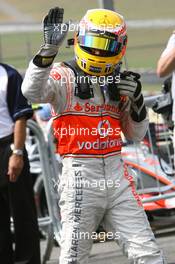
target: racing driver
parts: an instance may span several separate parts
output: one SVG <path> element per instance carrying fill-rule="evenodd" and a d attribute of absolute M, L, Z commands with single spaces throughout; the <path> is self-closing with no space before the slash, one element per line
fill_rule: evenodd
<path fill-rule="evenodd" d="M 63 9 L 56 7 L 49 10 L 43 21 L 44 42 L 39 51 L 30 63 L 26 73 L 22 87 L 23 95 L 33 103 L 51 103 L 53 110 L 53 122 L 54 134 L 57 141 L 57 151 L 62 157 L 63 167 L 59 187 L 62 231 L 61 229 L 61 243 L 60 264 L 88 263 L 88 258 L 92 243 L 92 238 L 100 223 L 103 223 L 104 230 L 118 242 L 131 263 L 146 264 L 160 264 L 165 263 L 162 253 L 157 245 L 140 200 L 135 190 L 134 183 L 130 169 L 126 166 L 121 157 L 122 138 L 121 133 L 128 139 L 134 141 L 140 141 L 146 133 L 148 122 L 146 110 L 141 90 L 140 76 L 136 73 L 126 71 L 120 72 L 120 63 L 125 53 L 127 42 L 126 26 L 123 17 L 114 11 L 102 9 L 96 9 L 88 10 L 76 29 L 74 40 L 74 48 L 75 58 L 71 61 L 52 64 L 55 58 L 68 30 L 68 23 L 63 23 Z M 100 187 L 103 181 L 104 188 Z"/>

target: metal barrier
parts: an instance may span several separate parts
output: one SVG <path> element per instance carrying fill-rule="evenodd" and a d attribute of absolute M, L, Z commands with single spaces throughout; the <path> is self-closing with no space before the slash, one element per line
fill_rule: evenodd
<path fill-rule="evenodd" d="M 42 170 L 42 174 L 44 183 L 44 187 L 46 195 L 47 205 L 49 213 L 49 217 L 40 218 L 38 219 L 39 227 L 47 227 L 47 243 L 43 258 L 42 263 L 45 264 L 47 260 L 49 260 L 52 249 L 53 248 L 54 238 L 59 242 L 60 237 L 59 237 L 61 225 L 60 227 L 60 219 L 58 203 L 58 194 L 53 183 L 53 178 L 57 183 L 58 179 L 58 169 L 56 169 L 56 162 L 51 136 L 50 134 L 48 143 L 45 139 L 42 131 L 35 121 L 29 120 L 27 124 L 28 128 L 33 132 L 38 142 L 38 146 L 41 164 Z"/>

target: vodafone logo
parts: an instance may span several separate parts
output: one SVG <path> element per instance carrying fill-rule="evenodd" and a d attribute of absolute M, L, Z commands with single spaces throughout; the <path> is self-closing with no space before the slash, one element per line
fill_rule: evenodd
<path fill-rule="evenodd" d="M 111 126 L 110 127 L 110 123 L 109 120 L 103 120 L 101 121 L 100 121 L 97 127 L 98 132 L 100 136 L 104 138 L 104 137 L 108 136 L 109 131 Z"/>
<path fill-rule="evenodd" d="M 117 150 L 121 150 L 122 143 L 122 139 L 121 138 L 119 139 L 108 139 L 104 141 L 102 141 L 99 139 L 97 139 L 97 140 L 93 142 L 89 141 L 81 141 L 83 142 L 77 141 L 77 143 L 79 150 L 102 150 L 114 148 L 117 148 Z"/>

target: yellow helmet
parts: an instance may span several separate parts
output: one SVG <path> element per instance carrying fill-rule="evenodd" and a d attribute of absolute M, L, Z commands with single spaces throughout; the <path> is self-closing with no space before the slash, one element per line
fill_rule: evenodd
<path fill-rule="evenodd" d="M 113 11 L 105 9 L 92 9 L 87 11 L 87 12 L 80 22 L 77 31 L 75 35 L 74 47 L 75 57 L 78 65 L 82 70 L 88 74 L 98 76 L 107 75 L 113 72 L 114 68 L 121 60 L 125 53 L 127 44 L 126 25 L 123 17 L 119 14 Z"/>

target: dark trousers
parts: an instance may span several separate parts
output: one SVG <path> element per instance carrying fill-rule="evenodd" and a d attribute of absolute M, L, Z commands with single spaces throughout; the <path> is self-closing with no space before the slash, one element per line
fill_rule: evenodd
<path fill-rule="evenodd" d="M 31 176 L 29 170 L 29 164 L 26 151 L 24 157 L 24 167 L 22 172 L 18 179 L 14 184 L 9 182 L 5 185 L 0 187 L 0 263 L 5 264 L 13 264 L 20 261 L 27 261 L 24 263 L 31 264 L 40 264 L 40 257 L 39 234 L 37 220 L 36 210 L 34 200 L 32 182 Z M 12 240 L 12 237 L 10 225 L 10 217 L 12 216 L 14 224 L 14 236 Z M 14 248 L 12 249 L 13 241 L 14 243 Z M 0 152 L 2 155 L 2 148 L 0 147 L 1 151 Z"/>

